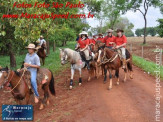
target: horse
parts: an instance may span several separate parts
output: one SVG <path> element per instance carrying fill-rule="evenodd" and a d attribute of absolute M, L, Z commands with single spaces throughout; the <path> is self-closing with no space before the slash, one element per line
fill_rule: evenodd
<path fill-rule="evenodd" d="M 17 104 L 20 105 L 22 104 L 22 100 L 25 100 L 25 104 L 28 104 L 29 102 L 30 97 L 32 93 L 33 93 L 31 89 L 30 78 L 30 72 L 23 68 L 18 72 L 19 71 L 14 71 L 10 69 L 7 67 L 0 69 L 0 89 L 4 88 L 2 87 L 7 87 L 7 84 L 10 84 L 11 90 L 7 91 L 8 92 L 12 93 L 13 96 Z M 44 97 L 41 101 L 41 103 L 39 109 L 43 109 L 45 102 L 48 106 L 49 104 L 49 91 L 48 91 L 49 89 L 51 93 L 54 97 L 55 95 L 55 84 L 53 75 L 51 71 L 47 69 L 43 68 L 40 68 L 37 75 L 38 75 L 37 79 L 38 87 L 41 85 L 44 93 Z M 46 79 L 46 82 L 43 84 L 41 84 L 41 81 Z M 38 78 L 41 77 L 40 79 Z"/>
<path fill-rule="evenodd" d="M 41 46 L 42 47 L 38 49 L 37 54 L 40 58 L 42 62 L 43 66 L 45 64 L 46 52 L 45 51 L 46 47 L 44 42 Z"/>
<path fill-rule="evenodd" d="M 112 70 L 115 70 L 115 75 L 117 78 L 117 85 L 119 85 L 119 68 L 122 67 L 123 64 L 122 63 L 120 55 L 117 51 L 117 50 L 110 49 L 106 47 L 105 47 L 103 51 L 101 52 L 100 56 L 99 60 L 100 59 L 101 64 L 105 65 L 104 66 L 104 76 L 105 74 L 104 78 L 105 76 L 104 80 L 107 80 L 107 69 L 109 72 L 110 84 L 108 89 L 110 89 L 108 90 L 112 89 Z M 133 75 L 132 62 L 132 56 L 126 48 L 126 55 L 127 59 L 126 63 L 127 67 L 124 70 L 125 73 L 124 82 L 126 82 L 127 69 L 130 73 L 130 78 L 133 79 Z"/>
<path fill-rule="evenodd" d="M 69 48 L 64 48 L 66 49 L 59 49 L 60 51 L 61 64 L 63 65 L 68 63 L 69 61 L 71 65 L 71 72 L 70 87 L 68 88 L 72 89 L 73 83 L 73 81 L 75 70 L 78 70 L 79 72 L 79 86 L 81 86 L 82 82 L 82 68 L 84 68 L 86 64 L 85 64 L 84 60 L 83 62 L 80 54 L 80 53 Z M 91 78 L 92 73 L 89 71 L 88 70 L 89 75 L 88 80 L 88 82 Z M 93 64 L 91 65 L 90 63 L 90 69 Z M 94 67 L 93 70 L 94 71 L 95 71 Z"/>

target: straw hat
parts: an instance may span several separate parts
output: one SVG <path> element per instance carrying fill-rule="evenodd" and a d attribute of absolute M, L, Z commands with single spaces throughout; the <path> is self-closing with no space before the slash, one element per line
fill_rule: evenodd
<path fill-rule="evenodd" d="M 40 35 L 40 38 L 44 38 L 43 35 Z"/>
<path fill-rule="evenodd" d="M 29 46 L 25 48 L 29 49 L 35 49 L 36 51 L 35 45 L 31 43 L 32 44 L 27 45 Z"/>
<path fill-rule="evenodd" d="M 113 31 L 112 29 L 109 29 L 105 32 L 110 33 L 114 32 Z"/>
<path fill-rule="evenodd" d="M 79 34 L 82 35 L 87 35 L 88 37 L 88 33 L 84 31 L 83 31 Z"/>
<path fill-rule="evenodd" d="M 121 29 L 117 29 L 116 32 L 123 32 L 121 33 L 125 32 Z"/>

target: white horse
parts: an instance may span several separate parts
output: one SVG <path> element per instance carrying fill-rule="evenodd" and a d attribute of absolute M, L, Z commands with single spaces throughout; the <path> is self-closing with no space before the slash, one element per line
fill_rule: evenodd
<path fill-rule="evenodd" d="M 61 64 L 63 65 L 69 62 L 70 62 L 71 66 L 71 76 L 70 85 L 70 89 L 72 89 L 73 83 L 73 81 L 75 70 L 79 70 L 79 76 L 80 74 L 79 81 L 79 87 L 82 83 L 82 74 L 81 76 L 82 72 L 82 68 L 84 68 L 85 64 L 85 62 L 83 62 L 79 53 L 79 52 L 73 50 L 69 48 L 64 48 L 66 49 L 59 49 L 60 51 Z M 89 78 L 87 79 L 90 79 L 90 75 Z"/>

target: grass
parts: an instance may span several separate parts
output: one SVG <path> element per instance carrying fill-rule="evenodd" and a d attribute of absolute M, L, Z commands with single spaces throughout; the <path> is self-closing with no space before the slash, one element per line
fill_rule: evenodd
<path fill-rule="evenodd" d="M 156 75 L 154 71 L 156 71 L 156 67 L 157 65 L 153 62 L 148 61 L 138 56 L 134 55 L 133 56 L 133 63 L 137 66 L 139 67 L 145 71 L 150 73 L 151 75 L 155 76 Z M 163 66 L 161 66 L 160 69 L 160 76 L 163 81 Z"/>
<path fill-rule="evenodd" d="M 42 67 L 50 69 L 53 73 L 57 74 L 61 71 L 68 67 L 70 65 L 66 65 L 62 66 L 60 62 L 59 52 L 59 47 L 56 47 L 56 51 L 54 53 L 51 47 L 50 52 L 50 54 L 48 56 L 45 60 L 45 64 L 44 66 L 40 66 Z M 10 60 L 9 56 L 0 56 L 0 66 L 4 67 L 7 66 L 9 67 L 10 65 Z M 16 58 L 17 67 L 11 69 L 15 70 L 21 67 L 22 63 L 24 60 L 25 59 L 25 55 L 17 55 L 15 56 Z M 76 42 L 69 42 L 68 41 L 67 46 L 61 47 L 60 48 L 64 48 L 68 47 L 69 48 L 74 49 L 75 45 Z"/>

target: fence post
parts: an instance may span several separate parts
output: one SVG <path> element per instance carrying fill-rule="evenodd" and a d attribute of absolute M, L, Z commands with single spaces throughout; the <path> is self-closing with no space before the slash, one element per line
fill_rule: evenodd
<path fill-rule="evenodd" d="M 143 58 L 144 46 L 142 46 L 142 58 Z"/>
<path fill-rule="evenodd" d="M 161 48 L 160 57 L 160 65 L 162 65 L 162 52 L 163 50 Z"/>

